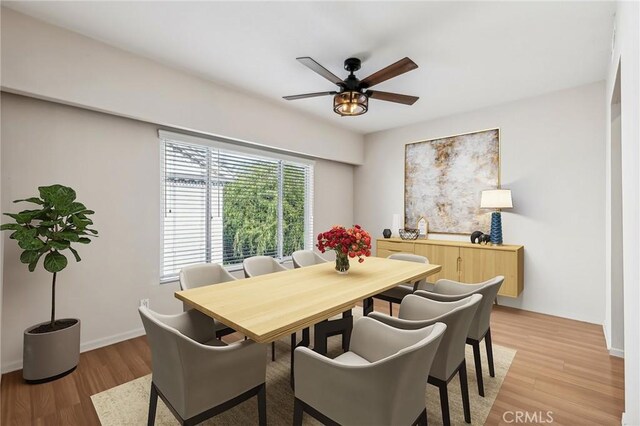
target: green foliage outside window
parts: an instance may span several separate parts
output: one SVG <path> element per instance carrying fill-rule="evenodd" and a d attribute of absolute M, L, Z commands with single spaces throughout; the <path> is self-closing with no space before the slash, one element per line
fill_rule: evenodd
<path fill-rule="evenodd" d="M 223 224 L 224 264 L 239 263 L 243 258 L 256 255 L 278 255 L 278 164 L 254 164 L 248 172 L 240 174 L 232 181 L 225 184 L 223 191 Z M 283 256 L 289 256 L 294 250 L 304 249 L 305 199 L 305 172 L 298 167 L 284 164 L 283 197 L 282 201 L 283 217 Z"/>

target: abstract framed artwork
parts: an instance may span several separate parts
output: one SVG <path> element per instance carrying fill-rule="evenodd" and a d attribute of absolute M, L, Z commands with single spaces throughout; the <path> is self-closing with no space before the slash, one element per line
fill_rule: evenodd
<path fill-rule="evenodd" d="M 488 230 L 489 218 L 486 211 L 480 209 L 481 190 L 500 188 L 500 138 L 498 128 L 405 144 L 405 226 L 416 227 L 419 219 L 424 216 L 429 221 L 429 233 L 460 234 L 469 234 L 477 230 Z"/>

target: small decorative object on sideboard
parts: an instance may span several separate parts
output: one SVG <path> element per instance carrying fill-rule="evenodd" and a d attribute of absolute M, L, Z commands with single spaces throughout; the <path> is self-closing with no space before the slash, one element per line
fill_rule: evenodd
<path fill-rule="evenodd" d="M 490 242 L 490 235 L 486 234 L 485 234 L 481 231 L 476 231 L 471 234 L 471 235 L 470 239 L 472 244 L 486 244 Z"/>
<path fill-rule="evenodd" d="M 383 237 L 386 239 L 390 238 L 392 234 L 391 230 L 387 228 L 383 230 Z"/>
<path fill-rule="evenodd" d="M 417 229 L 406 228 L 402 229 L 399 229 L 399 234 L 401 239 L 406 240 L 415 240 L 417 239 L 419 235 L 419 230 Z"/>
<path fill-rule="evenodd" d="M 323 254 L 328 250 L 334 250 L 336 254 L 336 259 L 335 268 L 338 273 L 343 274 L 347 274 L 349 269 L 349 258 L 353 258 L 358 257 L 358 263 L 364 262 L 364 257 L 371 256 L 371 238 L 368 232 L 363 229 L 358 225 L 348 229 L 343 226 L 335 225 L 329 231 L 321 233 L 317 236 L 317 242 L 316 246 Z"/>
<path fill-rule="evenodd" d="M 418 220 L 418 224 L 419 236 L 421 238 L 426 238 L 428 233 L 428 223 L 426 219 L 427 218 L 422 217 Z"/>

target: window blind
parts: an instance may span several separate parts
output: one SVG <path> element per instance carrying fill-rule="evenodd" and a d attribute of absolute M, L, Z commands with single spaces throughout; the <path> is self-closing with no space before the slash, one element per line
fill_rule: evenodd
<path fill-rule="evenodd" d="M 313 220 L 312 211 L 313 189 L 313 163 L 253 150 L 234 150 L 232 145 L 228 148 L 219 143 L 213 146 L 188 142 L 161 135 L 162 167 L 162 240 L 161 279 L 165 281 L 175 279 L 182 267 L 195 263 L 214 262 L 228 266 L 239 265 L 247 256 L 266 255 L 281 260 L 288 258 L 293 251 L 311 247 L 313 243 Z"/>

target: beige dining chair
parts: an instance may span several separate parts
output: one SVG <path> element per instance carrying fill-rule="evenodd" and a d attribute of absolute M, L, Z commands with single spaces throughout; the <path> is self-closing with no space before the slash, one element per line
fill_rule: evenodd
<path fill-rule="evenodd" d="M 461 300 L 452 302 L 440 302 L 421 297 L 422 291 L 418 291 L 413 295 L 408 295 L 402 300 L 398 318 L 375 312 L 370 314 L 369 317 L 395 327 L 407 330 L 425 327 L 440 322 L 445 323 L 447 327 L 428 375 L 428 383 L 435 385 L 439 388 L 443 425 L 450 425 L 450 418 L 448 392 L 448 384 L 455 376 L 459 374 L 464 417 L 467 423 L 471 423 L 470 405 L 465 354 L 466 338 L 472 321 L 482 299 L 481 295 L 476 294 Z"/>
<path fill-rule="evenodd" d="M 249 278 L 266 274 L 284 271 L 288 270 L 275 259 L 269 256 L 253 256 L 248 258 L 244 259 L 243 264 L 244 273 L 246 278 Z"/>
<path fill-rule="evenodd" d="M 244 259 L 243 264 L 244 274 L 246 278 L 249 278 L 266 274 L 284 271 L 288 270 L 275 259 L 269 256 L 254 256 Z M 272 342 L 271 346 L 272 354 L 272 361 L 276 361 L 275 348 L 275 342 Z"/>
<path fill-rule="evenodd" d="M 407 283 L 399 285 L 374 296 L 374 298 L 386 301 L 389 303 L 389 315 L 393 315 L 393 303 L 399 304 L 405 296 L 410 294 L 419 289 L 424 289 L 426 284 L 426 278 L 412 283 Z M 429 260 L 426 257 L 409 253 L 393 253 L 387 257 L 388 259 L 429 264 Z"/>
<path fill-rule="evenodd" d="M 179 276 L 179 282 L 181 290 L 187 290 L 209 285 L 217 284 L 227 282 L 236 281 L 236 278 L 229 273 L 222 265 L 215 263 L 203 263 L 183 267 L 180 271 Z M 236 332 L 231 328 L 217 321 L 217 337 L 220 338 L 224 336 Z M 183 302 L 183 310 L 193 309 L 187 304 Z"/>
<path fill-rule="evenodd" d="M 418 330 L 402 330 L 363 316 L 355 322 L 349 351 L 333 359 L 328 358 L 305 347 L 295 349 L 295 379 L 294 426 L 302 425 L 303 416 L 305 412 L 326 425 L 427 425 L 425 397 L 425 380 L 446 327 L 442 322 Z"/>
<path fill-rule="evenodd" d="M 258 398 L 259 425 L 266 425 L 266 366 L 265 347 L 250 340 L 241 341 L 227 345 L 216 338 L 211 318 L 195 310 L 191 310 L 175 315 L 163 315 L 152 311 L 145 307 L 140 307 L 139 312 L 147 335 L 152 357 L 152 378 L 148 418 L 148 425 L 154 425 L 158 398 L 162 399 L 181 425 L 195 425 L 241 403 L 254 396 Z"/>
<path fill-rule="evenodd" d="M 310 266 L 318 264 L 327 263 L 328 261 L 313 251 L 311 250 L 300 250 L 292 252 L 292 261 L 294 268 L 298 268 Z"/>
<path fill-rule="evenodd" d="M 490 377 L 495 377 L 495 370 L 493 356 L 493 351 L 490 326 L 490 319 L 493 306 L 500 288 L 504 281 L 504 276 L 497 276 L 482 283 L 474 284 L 467 284 L 449 280 L 443 279 L 438 280 L 431 291 L 425 291 L 422 295 L 431 299 L 441 301 L 454 301 L 462 299 L 474 294 L 481 294 L 483 298 L 472 323 L 467 338 L 467 343 L 471 345 L 473 349 L 476 374 L 479 395 L 484 396 L 484 389 L 482 367 L 480 351 L 480 343 L 484 338 Z"/>

